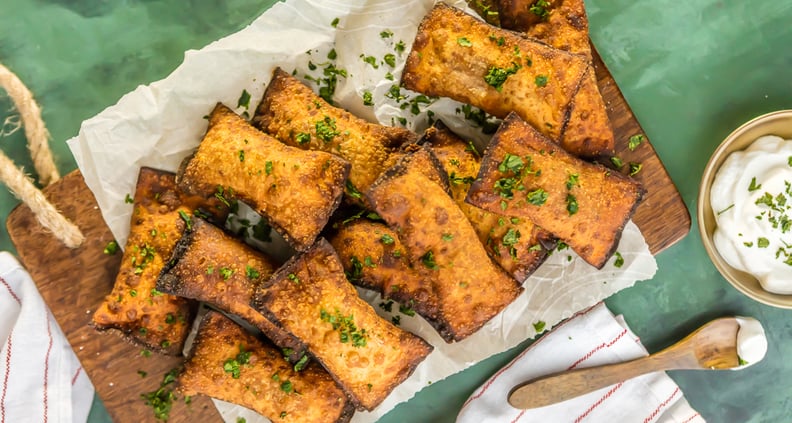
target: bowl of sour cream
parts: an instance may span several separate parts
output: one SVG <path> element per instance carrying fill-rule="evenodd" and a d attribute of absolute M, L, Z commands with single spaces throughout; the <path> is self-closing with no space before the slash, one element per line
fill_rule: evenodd
<path fill-rule="evenodd" d="M 729 135 L 714 152 L 705 169 L 699 191 L 697 215 L 700 233 L 707 253 L 721 274 L 738 290 L 755 300 L 775 307 L 792 308 L 792 110 L 783 110 L 760 116 L 744 124 Z"/>

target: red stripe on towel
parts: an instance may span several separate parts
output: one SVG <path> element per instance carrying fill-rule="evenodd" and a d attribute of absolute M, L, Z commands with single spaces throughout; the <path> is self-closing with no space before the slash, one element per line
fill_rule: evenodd
<path fill-rule="evenodd" d="M 610 347 L 620 340 L 623 336 L 627 334 L 627 329 L 625 329 L 620 333 L 612 340 L 606 343 L 603 343 L 599 345 L 568 367 L 567 370 L 571 370 L 575 368 L 583 362 L 587 360 L 593 356 L 596 352 L 604 348 Z"/>
<path fill-rule="evenodd" d="M 16 301 L 19 305 L 21 305 L 21 301 L 20 299 L 13 290 L 7 282 L 1 277 L 0 278 L 0 283 L 2 283 L 7 289 L 10 294 Z"/>
<path fill-rule="evenodd" d="M 8 389 L 8 382 L 11 369 L 11 358 L 12 346 L 13 328 L 12 328 L 7 340 L 6 344 L 7 351 L 5 360 L 6 364 L 6 369 L 4 377 L 3 384 L 2 394 L 0 397 L 0 422 L 6 423 L 6 415 L 5 402 L 6 396 Z"/>
<path fill-rule="evenodd" d="M 680 392 L 679 387 L 677 387 L 667 399 L 658 405 L 658 406 L 644 421 L 644 423 L 649 423 L 659 414 L 661 409 L 668 405 L 671 400 Z"/>
<path fill-rule="evenodd" d="M 499 376 L 510 368 L 524 356 L 529 351 L 550 335 L 548 332 L 547 334 L 532 344 L 516 357 L 507 365 L 502 368 L 497 372 L 484 384 L 479 392 L 469 398 L 463 405 L 460 410 L 460 412 L 474 400 L 480 398 L 495 381 Z M 565 321 L 552 329 L 554 330 L 560 328 L 577 317 L 588 313 L 601 303 L 601 302 L 590 307 L 575 314 Z"/>
<path fill-rule="evenodd" d="M 575 423 L 579 423 L 588 415 L 604 402 L 623 386 L 624 382 L 620 382 L 611 389 L 602 397 L 597 401 L 588 409 L 582 414 L 576 418 Z"/>

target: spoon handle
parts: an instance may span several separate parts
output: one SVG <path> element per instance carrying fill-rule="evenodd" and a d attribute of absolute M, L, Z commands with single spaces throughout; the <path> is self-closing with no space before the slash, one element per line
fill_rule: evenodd
<path fill-rule="evenodd" d="M 541 407 L 570 399 L 647 373 L 678 368 L 687 366 L 681 363 L 686 361 L 676 353 L 666 354 L 661 353 L 626 362 L 595 367 L 578 369 L 541 377 L 517 386 L 509 394 L 508 401 L 514 407 L 520 409 L 527 409 Z"/>

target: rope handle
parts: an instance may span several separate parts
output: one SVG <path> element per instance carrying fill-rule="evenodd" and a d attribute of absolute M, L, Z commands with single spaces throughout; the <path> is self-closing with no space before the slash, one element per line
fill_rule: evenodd
<path fill-rule="evenodd" d="M 24 128 L 30 154 L 41 183 L 46 186 L 60 179 L 49 145 L 50 135 L 41 117 L 41 111 L 32 94 L 20 79 L 11 71 L 0 63 L 0 86 L 7 92 L 20 116 L 19 124 Z M 40 224 L 47 229 L 69 248 L 78 248 L 86 239 L 77 226 L 64 217 L 45 197 L 43 193 L 34 185 L 31 178 L 25 174 L 23 168 L 18 168 L 9 157 L 0 150 L 0 181 L 6 185 L 14 196 L 18 198 L 32 210 Z"/>

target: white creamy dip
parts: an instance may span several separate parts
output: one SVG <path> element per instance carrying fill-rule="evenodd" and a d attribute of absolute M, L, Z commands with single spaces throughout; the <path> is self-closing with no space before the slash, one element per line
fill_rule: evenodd
<path fill-rule="evenodd" d="M 733 369 L 735 370 L 744 368 L 754 364 L 762 360 L 767 352 L 768 345 L 764 330 L 760 322 L 754 318 L 736 316 L 739 326 L 737 337 L 737 351 L 740 362 L 740 366 Z"/>
<path fill-rule="evenodd" d="M 715 247 L 726 262 L 735 268 L 754 275 L 766 291 L 781 294 L 792 294 L 792 140 L 785 140 L 777 136 L 765 136 L 756 140 L 745 150 L 731 153 L 717 172 L 711 189 L 710 200 L 717 224 L 713 237 Z"/>

